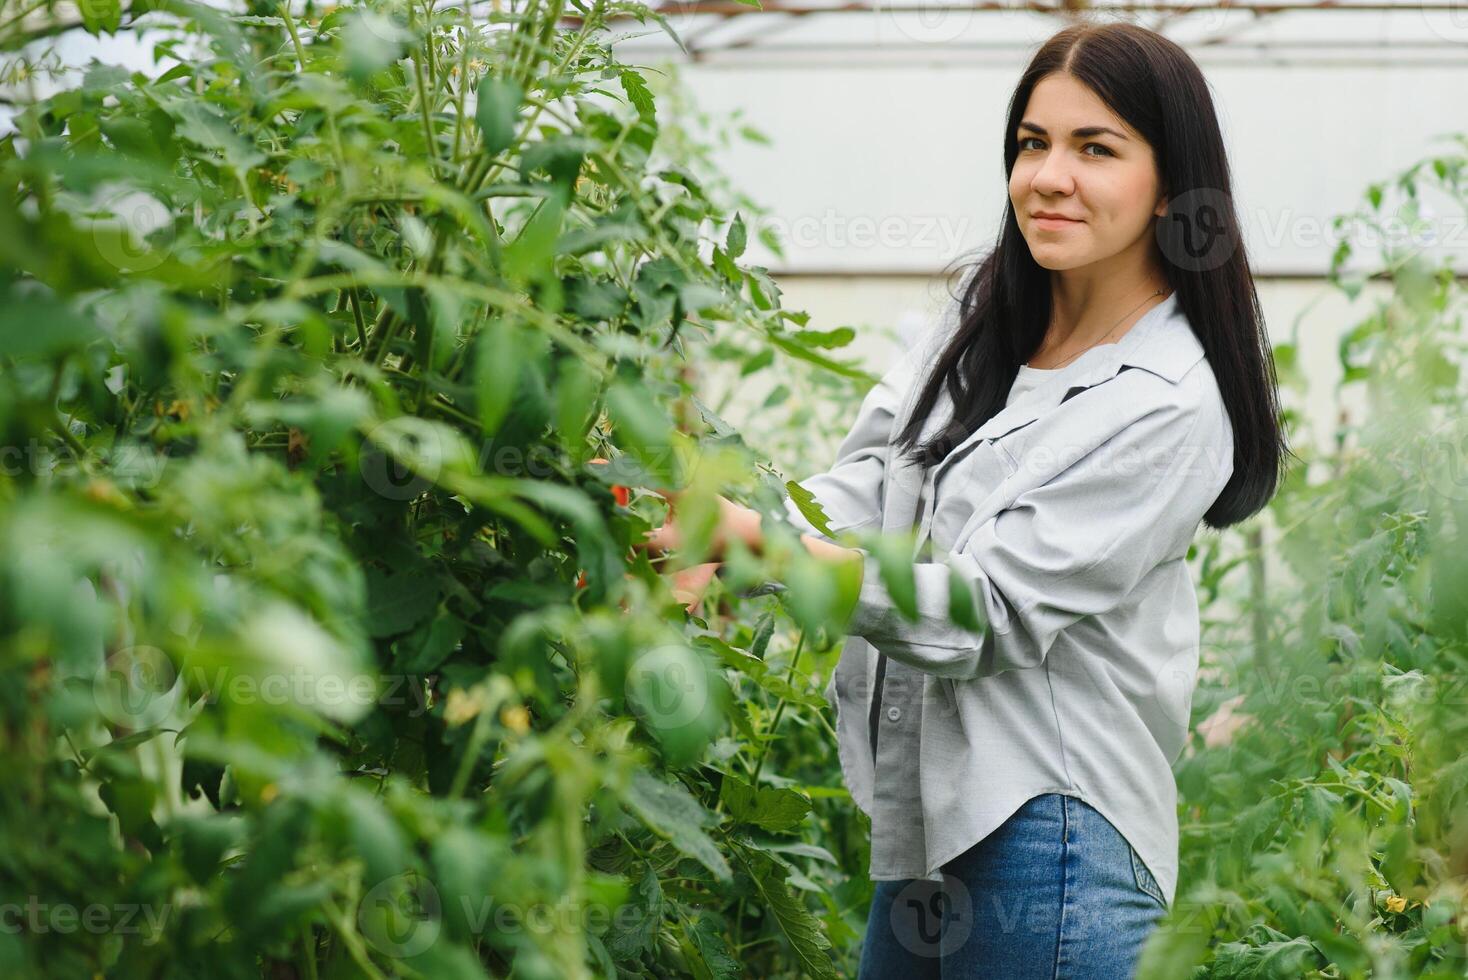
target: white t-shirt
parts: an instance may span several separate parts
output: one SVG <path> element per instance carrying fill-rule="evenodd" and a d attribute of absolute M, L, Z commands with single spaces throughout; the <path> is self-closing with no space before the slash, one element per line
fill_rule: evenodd
<path fill-rule="evenodd" d="M 1048 369 L 1041 369 L 1022 364 L 1019 368 L 1019 372 L 1012 386 L 1006 402 L 1006 407 L 1014 402 L 1024 394 L 1033 389 L 1058 372 L 1062 368 Z"/>
<path fill-rule="evenodd" d="M 1006 407 L 1022 397 L 1060 371 L 1062 368 L 1048 369 L 1040 369 L 1021 364 L 1006 401 Z M 930 468 L 920 490 L 917 505 L 917 514 L 922 515 L 929 499 L 934 490 L 932 472 Z M 930 561 L 930 544 L 926 540 L 922 543 L 918 561 Z"/>

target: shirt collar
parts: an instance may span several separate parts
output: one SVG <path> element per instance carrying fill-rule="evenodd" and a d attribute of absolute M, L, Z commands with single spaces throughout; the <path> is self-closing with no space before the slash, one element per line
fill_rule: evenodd
<path fill-rule="evenodd" d="M 1172 294 L 1137 321 L 1119 341 L 1090 348 L 1026 395 L 1002 409 L 951 450 L 937 468 L 963 455 L 977 440 L 994 438 L 1023 427 L 1060 404 L 1071 390 L 1082 390 L 1113 378 L 1126 367 L 1139 367 L 1176 384 L 1205 353 Z M 889 476 L 889 498 L 883 520 L 884 530 L 909 527 L 914 516 L 911 510 L 926 470 L 904 452 L 894 461 Z M 944 385 L 934 410 L 923 426 L 921 441 L 926 441 L 937 431 L 941 420 L 951 415 L 951 403 Z M 908 419 L 922 378 L 914 379 L 899 418 Z"/>
<path fill-rule="evenodd" d="M 993 438 L 1026 424 L 1062 402 L 1073 389 L 1084 389 L 1111 379 L 1126 367 L 1142 368 L 1175 384 L 1204 354 L 1202 347 L 1177 303 L 1177 293 L 1173 293 L 1146 313 L 1117 341 L 1092 347 L 1022 398 L 1002 409 L 979 427 L 962 445 L 973 439 Z"/>

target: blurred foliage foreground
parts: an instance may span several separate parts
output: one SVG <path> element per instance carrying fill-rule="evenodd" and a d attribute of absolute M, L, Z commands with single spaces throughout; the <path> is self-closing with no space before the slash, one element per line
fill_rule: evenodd
<path fill-rule="evenodd" d="M 648 78 L 610 55 L 607 18 L 673 31 L 636 3 L 532 3 L 518 10 L 356 3 L 329 8 L 100 2 L 8 9 L 0 29 L 16 125 L 0 144 L 0 867 L 0 969 L 5 977 L 826 977 L 853 973 L 870 892 L 864 822 L 842 790 L 822 688 L 839 649 L 829 619 L 843 588 L 780 527 L 764 560 L 736 551 L 703 619 L 686 613 L 649 559 L 628 547 L 664 515 L 656 488 L 688 486 L 686 565 L 704 555 L 718 491 L 775 514 L 790 485 L 698 396 L 689 350 L 753 373 L 800 371 L 852 406 L 870 377 L 834 356 L 852 329 L 808 330 L 761 267 L 741 265 L 746 223 L 663 120 Z M 1382 249 L 1393 292 L 1342 342 L 1343 389 L 1369 393 L 1368 424 L 1342 426 L 1337 450 L 1298 471 L 1260 521 L 1197 547 L 1211 641 L 1192 714 L 1209 719 L 1178 766 L 1184 804 L 1183 889 L 1147 958 L 1150 976 L 1462 976 L 1464 956 L 1468 543 L 1457 282 L 1410 243 Z M 162 66 L 155 77 L 101 64 L 58 75 L 46 45 L 72 29 L 145 34 Z M 1350 234 L 1406 214 L 1416 228 L 1419 185 L 1462 203 L 1460 151 L 1373 189 Z M 893 559 L 888 584 L 905 604 L 911 588 Z"/>

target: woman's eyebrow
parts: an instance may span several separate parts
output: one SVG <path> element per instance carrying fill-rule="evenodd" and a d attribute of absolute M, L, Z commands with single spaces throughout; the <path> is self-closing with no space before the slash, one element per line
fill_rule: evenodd
<path fill-rule="evenodd" d="M 1088 126 L 1079 128 L 1073 130 L 1071 136 L 1078 138 L 1083 138 L 1103 134 L 1108 134 L 1123 140 L 1129 140 L 1126 135 L 1104 126 Z M 1021 129 L 1026 129 L 1041 135 L 1049 135 L 1043 127 L 1028 121 L 1023 121 L 1018 124 Z"/>

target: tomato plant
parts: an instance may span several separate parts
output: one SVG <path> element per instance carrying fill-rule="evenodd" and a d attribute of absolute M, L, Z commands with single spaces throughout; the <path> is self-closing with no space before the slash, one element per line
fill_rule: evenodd
<path fill-rule="evenodd" d="M 478 15 L 430 4 L 256 5 L 225 11 L 186 1 L 85 11 L 89 31 L 149 30 L 162 64 L 151 74 L 93 63 L 73 83 L 25 100 L 0 148 L 0 360 L 0 541 L 0 663 L 7 770 L 0 804 L 7 849 L 0 955 L 7 976 L 349 976 L 836 975 L 830 934 L 848 938 L 866 883 L 824 845 L 831 825 L 849 826 L 826 750 L 799 771 L 766 764 L 784 734 L 820 730 L 819 668 L 834 654 L 823 568 L 773 525 L 771 556 L 812 587 L 792 619 L 757 556 L 731 555 L 716 623 L 685 613 L 663 573 L 701 559 L 708 532 L 696 517 L 722 492 L 777 515 L 785 489 L 776 470 L 698 398 L 688 350 L 713 340 L 754 369 L 827 372 L 852 396 L 865 374 L 837 360 L 760 266 L 743 266 L 746 202 L 724 189 L 693 141 L 660 155 L 658 102 L 647 75 L 611 56 L 605 31 L 611 13 L 660 19 L 636 3 L 542 4 Z M 657 565 L 630 547 L 664 517 L 658 490 L 683 489 L 692 533 L 672 565 Z M 7 20 L 9 51 L 66 28 L 64 11 Z M 18 55 L 16 73 L 44 69 Z"/>
<path fill-rule="evenodd" d="M 1468 213 L 1462 180 L 1468 140 L 1458 135 L 1445 151 L 1368 190 L 1362 208 L 1338 218 L 1330 284 L 1366 307 L 1365 316 L 1340 341 L 1339 423 L 1331 451 L 1308 450 L 1264 515 L 1240 533 L 1199 540 L 1196 555 L 1208 647 L 1192 707 L 1196 734 L 1178 764 L 1182 884 L 1175 907 L 1142 961 L 1142 977 L 1460 977 L 1468 967 L 1468 715 L 1465 704 L 1468 575 L 1461 559 L 1468 529 L 1461 355 L 1464 291 L 1452 268 L 1453 251 L 1429 247 Z M 1293 339 L 1276 345 L 1275 362 L 1282 385 L 1295 398 L 1307 393 Z M 1422 201 L 1447 201 L 1446 212 L 1429 219 Z M 1287 403 L 1294 429 L 1307 433 L 1306 419 Z M 1387 288 L 1364 292 L 1373 277 Z"/>
<path fill-rule="evenodd" d="M 217 7 L 170 1 L 78 7 L 83 30 L 146 36 L 161 64 L 149 73 L 97 63 L 54 81 L 40 45 L 76 26 L 67 10 L 37 4 L 0 26 L 11 79 L 23 83 L 0 160 L 0 778 L 0 967 L 11 977 L 343 977 L 831 976 L 854 972 L 869 896 L 865 823 L 841 787 L 823 687 L 840 648 L 829 622 L 842 586 L 773 521 L 770 560 L 734 550 L 708 617 L 690 615 L 668 588 L 666 572 L 702 560 L 717 492 L 777 515 L 786 486 L 776 466 L 710 407 L 697 357 L 755 372 L 800 372 L 794 388 L 849 411 L 872 378 L 837 355 L 852 331 L 811 331 L 764 268 L 743 261 L 753 207 L 710 166 L 706 148 L 668 112 L 680 93 L 611 54 L 604 29 L 614 14 L 672 27 L 635 2 L 497 4 L 483 14 L 411 1 Z M 1288 481 L 1264 519 L 1194 549 L 1211 646 L 1192 712 L 1200 731 L 1180 763 L 1183 889 L 1146 962 L 1151 976 L 1462 976 L 1465 920 L 1464 534 L 1458 281 L 1411 248 L 1383 256 L 1392 292 L 1342 343 L 1343 393 L 1363 392 L 1372 411 Z M 1461 202 L 1461 149 L 1371 188 L 1358 227 L 1417 217 L 1419 186 Z M 656 565 L 632 547 L 665 513 L 658 490 L 684 489 L 693 534 L 671 565 Z M 793 462 L 819 419 L 796 397 L 785 430 L 761 433 Z M 1295 347 L 1283 344 L 1276 364 L 1293 384 Z M 767 589 L 775 561 L 791 590 Z"/>

